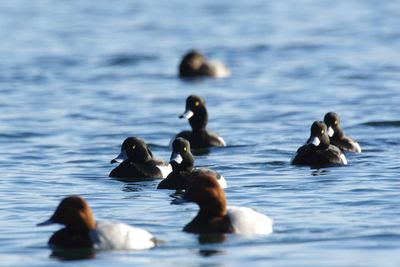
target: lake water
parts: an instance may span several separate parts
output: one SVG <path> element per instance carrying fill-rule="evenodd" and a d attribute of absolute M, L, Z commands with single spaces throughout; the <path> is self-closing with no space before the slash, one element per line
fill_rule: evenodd
<path fill-rule="evenodd" d="M 300 1 L 123 1 L 37 1 L 0 1 L 0 96 L 0 266 L 107 266 L 269 266 L 400 266 L 400 134 L 400 1 L 335 1 L 304 0 Z M 211 149 L 209 154 L 196 156 L 196 165 L 209 167 L 222 173 L 228 181 L 226 193 L 230 205 L 248 206 L 268 215 L 275 220 L 274 234 L 252 238 L 229 234 L 223 242 L 205 243 L 196 236 L 181 231 L 199 209 L 195 204 L 171 205 L 173 191 L 156 191 L 157 181 L 124 183 L 107 178 L 113 166 L 108 162 L 119 153 L 120 145 L 127 136 L 139 136 L 150 144 L 155 155 L 164 159 L 170 156 L 169 141 L 174 134 L 190 126 L 178 117 L 184 110 L 185 98 L 192 92 L 206 98 L 209 114 L 209 127 L 224 137 L 229 147 Z M 144 251 L 114 251 L 97 253 L 94 259 L 65 262 L 47 248 L 48 237 L 60 226 L 38 228 L 35 224 L 49 218 L 62 197 L 78 193 L 87 199 L 98 219 L 120 221 L 145 228 L 166 242 L 153 249 Z M 323 169 L 290 166 L 289 161 L 296 149 L 307 140 L 311 123 L 322 118 L 327 111 L 336 111 L 341 117 L 345 132 L 359 140 L 363 154 L 348 154 L 349 166 Z M 225 79 L 204 79 L 190 82 L 177 79 L 177 69 L 181 56 L 191 48 L 197 48 L 211 58 L 219 59 L 231 67 L 232 77 Z"/>

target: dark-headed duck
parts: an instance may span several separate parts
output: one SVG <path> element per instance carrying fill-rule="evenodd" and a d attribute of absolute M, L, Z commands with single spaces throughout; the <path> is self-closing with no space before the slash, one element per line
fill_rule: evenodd
<path fill-rule="evenodd" d="M 163 162 L 164 161 L 154 159 L 151 151 L 146 143 L 142 139 L 135 137 L 128 137 L 123 143 L 121 147 L 121 153 L 115 159 L 111 160 L 111 163 L 121 163 L 117 167 L 112 170 L 109 175 L 110 177 L 119 178 L 165 178 L 172 170 L 171 166 Z"/>
<path fill-rule="evenodd" d="M 327 128 L 324 122 L 320 121 L 315 121 L 311 127 L 311 134 L 306 144 L 299 148 L 296 153 L 291 163 L 293 165 L 305 165 L 315 167 L 332 164 L 339 165 L 343 165 L 347 164 L 346 158 L 339 148 L 330 144 L 329 137 L 327 134 Z"/>
<path fill-rule="evenodd" d="M 212 170 L 204 168 L 194 168 L 194 158 L 191 152 L 190 147 L 190 143 L 185 139 L 181 137 L 177 137 L 173 142 L 172 147 L 172 151 L 170 161 L 172 168 L 172 172 L 163 180 L 159 184 L 157 188 L 160 189 L 173 189 L 178 190 L 187 189 L 190 181 L 188 179 L 189 176 L 193 178 L 203 173 L 206 173 L 216 179 L 222 188 L 226 188 L 227 184 L 224 177 L 218 173 Z"/>
<path fill-rule="evenodd" d="M 358 142 L 357 142 L 350 137 L 345 135 L 340 125 L 340 119 L 337 113 L 333 112 L 327 112 L 324 118 L 324 121 L 327 126 L 327 132 L 330 138 L 330 143 L 338 147 L 342 150 L 344 151 L 357 152 L 361 152 L 361 148 Z"/>
<path fill-rule="evenodd" d="M 123 250 L 135 250 L 148 249 L 155 246 L 155 240 L 153 236 L 145 230 L 120 223 L 102 222 L 96 222 L 89 206 L 83 198 L 78 196 L 70 196 L 63 199 L 50 219 L 42 223 L 39 223 L 38 226 L 42 226 L 56 223 L 65 225 L 65 228 L 59 230 L 52 235 L 48 242 L 49 245 L 56 248 L 86 248 L 102 250 L 118 249 Z"/>
<path fill-rule="evenodd" d="M 183 197 L 182 201 L 198 203 L 200 210 L 194 219 L 183 228 L 185 232 L 202 234 L 223 233 L 233 233 L 249 235 L 258 234 L 268 234 L 272 233 L 273 221 L 267 216 L 257 212 L 252 209 L 245 207 L 227 207 L 227 201 L 223 190 L 220 186 L 215 178 L 206 173 L 204 173 L 192 179 L 190 184 Z"/>
<path fill-rule="evenodd" d="M 226 146 L 225 141 L 215 133 L 209 132 L 206 128 L 208 121 L 208 114 L 206 109 L 205 100 L 197 95 L 190 95 L 186 100 L 186 108 L 184 113 L 179 117 L 188 119 L 191 127 L 193 131 L 183 131 L 176 135 L 176 137 L 182 137 L 189 141 L 193 149 L 212 147 L 221 147 Z"/>
<path fill-rule="evenodd" d="M 182 78 L 187 78 L 202 77 L 207 76 L 220 78 L 229 77 L 230 75 L 230 71 L 222 62 L 215 60 L 208 61 L 201 53 L 195 50 L 191 50 L 183 57 L 179 66 L 179 76 Z"/>

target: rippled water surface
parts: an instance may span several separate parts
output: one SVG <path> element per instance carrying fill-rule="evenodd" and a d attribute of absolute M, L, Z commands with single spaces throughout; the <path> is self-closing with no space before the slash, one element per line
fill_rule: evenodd
<path fill-rule="evenodd" d="M 0 266 L 49 266 L 62 264 L 64 257 L 52 254 L 46 245 L 48 238 L 59 226 L 39 228 L 35 224 L 50 216 L 61 198 L 71 194 L 80 194 L 88 200 L 97 218 L 116 220 L 145 228 L 166 242 L 151 250 L 135 252 L 98 252 L 93 259 L 63 263 L 74 266 L 244 266 L 400 266 L 400 153 L 400 1 L 306 1 L 48 1 L 17 0 L 0 2 L 0 166 Z M 156 191 L 157 181 L 124 183 L 107 178 L 111 169 L 110 160 L 118 154 L 121 142 L 128 136 L 138 136 L 148 141 L 157 157 L 169 159 L 169 138 L 189 125 L 178 117 L 184 110 L 184 99 L 193 92 L 206 98 L 209 114 L 209 127 L 225 138 L 229 147 L 211 149 L 209 154 L 196 156 L 196 164 L 219 170 L 229 182 L 226 191 L 229 204 L 252 207 L 275 220 L 273 235 L 251 238 L 229 235 L 221 242 L 205 243 L 195 235 L 183 233 L 182 228 L 198 210 L 197 205 L 170 205 L 173 191 Z M 364 153 L 348 155 L 349 165 L 344 167 L 317 169 L 290 166 L 289 161 L 296 149 L 307 140 L 311 123 L 322 118 L 326 111 L 339 112 L 345 132 L 359 140 Z M 191 48 L 201 49 L 208 57 L 221 59 L 231 68 L 232 78 L 180 81 L 176 75 L 180 57 Z"/>

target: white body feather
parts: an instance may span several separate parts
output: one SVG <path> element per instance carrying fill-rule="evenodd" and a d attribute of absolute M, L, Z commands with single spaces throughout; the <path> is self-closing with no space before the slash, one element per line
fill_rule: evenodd
<path fill-rule="evenodd" d="M 218 140 L 222 143 L 223 143 L 224 148 L 226 145 L 226 143 L 222 137 L 218 137 Z"/>
<path fill-rule="evenodd" d="M 353 142 L 353 144 L 356 148 L 357 151 L 355 152 L 361 153 L 362 151 L 362 150 L 358 142 Z"/>
<path fill-rule="evenodd" d="M 216 60 L 210 60 L 209 63 L 213 68 L 215 72 L 215 77 L 221 78 L 225 78 L 230 76 L 231 74 L 230 70 L 220 61 Z"/>
<path fill-rule="evenodd" d="M 267 216 L 263 214 L 257 212 L 250 208 L 245 207 L 241 207 L 229 206 L 227 211 L 232 225 L 234 229 L 235 233 L 247 235 L 262 234 L 269 234 L 273 232 L 273 220 Z"/>
<path fill-rule="evenodd" d="M 172 172 L 172 168 L 171 164 L 167 164 L 169 165 L 157 165 L 157 168 L 161 171 L 163 179 L 164 178 L 166 178 L 169 174 L 170 173 Z"/>
<path fill-rule="evenodd" d="M 340 155 L 340 159 L 341 158 L 344 165 L 348 165 L 346 164 L 348 163 L 346 158 L 344 154 L 342 152 Z"/>
<path fill-rule="evenodd" d="M 90 236 L 94 244 L 96 249 L 101 250 L 139 250 L 148 249 L 154 247 L 155 243 L 153 235 L 145 230 L 135 227 L 130 226 L 126 224 L 121 223 L 101 222 L 97 222 L 96 226 L 96 230 L 90 232 Z"/>

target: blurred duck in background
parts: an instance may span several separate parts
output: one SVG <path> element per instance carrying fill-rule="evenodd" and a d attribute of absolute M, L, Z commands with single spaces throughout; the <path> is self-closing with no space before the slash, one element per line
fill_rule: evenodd
<path fill-rule="evenodd" d="M 359 152 L 360 153 L 362 151 L 360 146 L 359 143 L 350 137 L 345 135 L 340 125 L 340 119 L 337 113 L 333 112 L 327 112 L 324 118 L 324 121 L 327 126 L 327 132 L 330 138 L 330 143 L 338 147 L 343 151 L 355 152 Z"/>
<path fill-rule="evenodd" d="M 195 50 L 191 50 L 183 57 L 181 62 L 179 66 L 179 76 L 182 78 L 189 78 L 202 77 L 207 76 L 220 78 L 229 77 L 231 73 L 227 67 L 221 62 L 217 60 L 213 60 L 209 61 L 199 52 Z"/>

